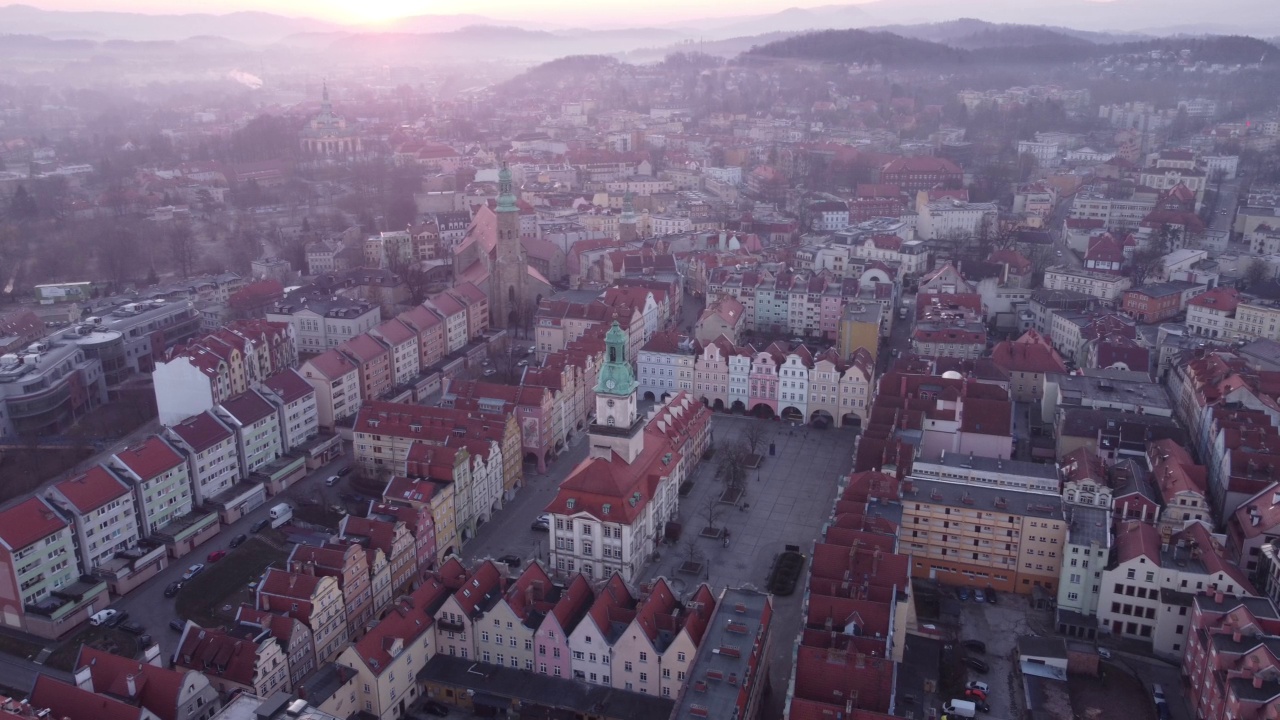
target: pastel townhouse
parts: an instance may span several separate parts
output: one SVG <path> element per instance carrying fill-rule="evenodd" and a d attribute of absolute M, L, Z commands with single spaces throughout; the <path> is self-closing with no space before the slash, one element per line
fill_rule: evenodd
<path fill-rule="evenodd" d="M 335 546 L 331 544 L 324 547 L 296 545 L 290 555 L 286 567 L 292 572 L 335 577 L 338 581 L 344 602 L 349 637 L 360 636 L 374 616 L 372 584 L 370 569 L 367 556 L 358 545 Z"/>
<path fill-rule="evenodd" d="M 588 579 L 581 574 L 575 574 L 538 627 L 534 637 L 535 651 L 535 670 L 538 674 L 567 678 L 572 676 L 571 651 L 569 645 L 570 635 L 586 615 L 595 601 L 595 594 Z"/>
<path fill-rule="evenodd" d="M 613 687 L 613 664 L 614 644 L 635 618 L 637 602 L 620 575 L 615 572 L 597 592 L 595 600 L 585 616 L 570 633 L 569 640 L 573 678 L 604 686 Z"/>
<path fill-rule="evenodd" d="M 256 609 L 282 614 L 297 619 L 310 629 L 318 663 L 328 662 L 338 655 L 348 641 L 345 603 L 336 577 L 290 572 L 276 568 L 268 568 L 255 592 Z"/>
<path fill-rule="evenodd" d="M 436 612 L 437 652 L 466 659 L 478 659 L 478 633 L 491 624 L 489 613 L 502 597 L 507 581 L 503 574 L 493 562 L 485 561 L 470 574 L 454 559 L 450 559 L 440 570 L 441 581 L 454 590 Z"/>
<path fill-rule="evenodd" d="M 412 594 L 399 598 L 385 616 L 363 637 L 342 651 L 337 662 L 356 671 L 357 705 L 351 709 L 363 717 L 391 720 L 405 717 L 409 707 L 417 701 L 420 690 L 417 674 L 436 651 L 434 614 L 449 595 L 449 590 L 439 580 L 432 578 L 423 583 Z"/>
<path fill-rule="evenodd" d="M 648 589 L 648 593 L 637 606 L 635 617 L 614 643 L 611 663 L 613 687 L 648 694 L 670 697 L 678 694 L 715 606 L 715 597 L 706 585 L 700 585 L 687 603 L 680 602 L 664 579 L 659 577 Z"/>
<path fill-rule="evenodd" d="M 136 546 L 140 537 L 136 509 L 130 487 L 104 466 L 94 465 L 85 472 L 54 484 L 45 495 L 71 522 L 74 527 L 80 566 L 84 572 L 91 573 L 120 553 Z"/>

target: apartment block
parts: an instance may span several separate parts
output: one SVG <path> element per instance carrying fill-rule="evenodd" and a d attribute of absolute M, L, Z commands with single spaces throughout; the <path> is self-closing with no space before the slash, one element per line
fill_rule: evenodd
<path fill-rule="evenodd" d="M 1000 591 L 1030 594 L 1036 586 L 1055 595 L 1068 531 L 1061 498 L 1043 493 L 914 479 L 903 486 L 902 548 L 913 555 L 912 577 L 936 578 L 945 584 L 995 588 Z"/>

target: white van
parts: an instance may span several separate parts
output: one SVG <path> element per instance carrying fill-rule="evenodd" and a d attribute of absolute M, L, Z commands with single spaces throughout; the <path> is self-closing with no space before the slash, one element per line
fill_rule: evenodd
<path fill-rule="evenodd" d="M 272 528 L 276 528 L 288 522 L 292 519 L 292 507 L 286 503 L 281 503 L 271 508 L 269 513 Z"/>

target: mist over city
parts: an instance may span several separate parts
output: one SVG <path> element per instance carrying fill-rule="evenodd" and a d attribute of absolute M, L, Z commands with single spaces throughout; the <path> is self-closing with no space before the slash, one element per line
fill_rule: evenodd
<path fill-rule="evenodd" d="M 346 0 L 47 0 L 0 9 L 0 720 L 421 720 L 428 717 L 624 720 L 1237 719 L 1280 715 L 1280 171 L 1280 13 L 1264 1 L 1045 0 L 681 3 Z"/>

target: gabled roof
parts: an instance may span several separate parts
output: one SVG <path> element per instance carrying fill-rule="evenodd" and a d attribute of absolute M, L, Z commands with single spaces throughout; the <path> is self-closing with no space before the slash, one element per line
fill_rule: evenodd
<path fill-rule="evenodd" d="M 265 380 L 264 385 L 278 396 L 287 404 L 306 397 L 315 393 L 314 387 L 309 383 L 295 369 L 289 368 L 272 375 Z"/>
<path fill-rule="evenodd" d="M 218 419 L 209 410 L 188 418 L 168 428 L 198 454 L 232 437 L 233 433 Z"/>
<path fill-rule="evenodd" d="M 107 468 L 101 465 L 94 465 L 83 473 L 55 484 L 54 488 L 68 500 L 77 513 L 83 515 L 89 513 L 114 500 L 129 494 L 129 487 Z"/>
<path fill-rule="evenodd" d="M 174 667 L 186 667 L 206 675 L 225 679 L 241 685 L 256 687 L 259 644 L 251 640 L 236 637 L 220 629 L 202 628 L 190 624 L 174 654 Z M 267 638 L 266 643 L 275 642 L 274 638 Z"/>
<path fill-rule="evenodd" d="M 304 369 L 310 367 L 320 376 L 331 381 L 339 379 L 350 373 L 356 372 L 358 367 L 342 353 L 335 349 L 330 349 L 304 362 Z"/>
<path fill-rule="evenodd" d="M 183 687 L 190 679 L 187 673 L 140 662 L 88 646 L 83 644 L 75 668 L 89 668 L 94 692 L 109 695 L 143 707 L 165 720 L 186 720 L 178 717 L 178 703 Z M 133 679 L 134 693 L 129 692 L 129 677 Z"/>
<path fill-rule="evenodd" d="M 275 415 L 277 411 L 276 407 L 255 390 L 250 390 L 224 401 L 221 405 L 222 409 L 244 426 L 250 425 L 271 416 Z"/>
<path fill-rule="evenodd" d="M 342 344 L 339 349 L 362 363 L 368 363 L 388 354 L 388 349 L 379 343 L 366 333 L 361 333 Z"/>
<path fill-rule="evenodd" d="M 0 512 L 0 542 L 13 551 L 20 550 L 69 526 L 43 497 L 32 497 L 20 503 Z"/>
<path fill-rule="evenodd" d="M 75 685 L 63 682 L 43 673 L 39 673 L 29 697 L 31 706 L 50 709 L 51 717 L 75 720 L 138 720 L 145 716 L 145 711 L 120 700 L 79 688 Z"/>
<path fill-rule="evenodd" d="M 140 444 L 119 452 L 115 456 L 126 467 L 145 481 L 163 474 L 185 462 L 184 458 L 161 437 L 152 435 Z"/>
<path fill-rule="evenodd" d="M 354 645 L 356 653 L 368 668 L 376 675 L 380 675 L 390 667 L 396 655 L 391 652 L 397 647 L 410 648 L 425 632 L 431 632 L 435 621 L 432 614 L 449 593 L 449 589 L 436 578 L 428 578 L 412 594 L 400 598 L 375 626 Z"/>

